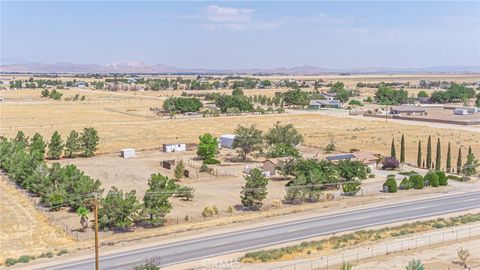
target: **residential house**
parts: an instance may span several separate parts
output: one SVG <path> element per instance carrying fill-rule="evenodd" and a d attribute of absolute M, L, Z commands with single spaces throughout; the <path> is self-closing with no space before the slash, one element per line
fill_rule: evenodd
<path fill-rule="evenodd" d="M 400 106 L 392 106 L 390 109 L 390 113 L 393 114 L 402 115 L 400 114 L 413 115 L 426 115 L 426 111 L 424 108 L 416 106 L 410 105 L 402 105 Z"/>
<path fill-rule="evenodd" d="M 328 108 L 341 108 L 341 102 L 338 100 L 310 100 L 309 104 L 309 108 L 313 109 Z"/>

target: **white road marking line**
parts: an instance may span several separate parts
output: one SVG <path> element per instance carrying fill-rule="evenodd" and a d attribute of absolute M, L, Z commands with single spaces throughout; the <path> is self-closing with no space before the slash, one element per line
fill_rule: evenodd
<path fill-rule="evenodd" d="M 474 198 L 476 199 L 474 199 L 462 200 L 465 202 L 475 201 L 479 199 Z"/>
<path fill-rule="evenodd" d="M 307 228 L 295 228 L 293 229 L 287 230 L 287 232 L 294 232 L 301 231 Z"/>
<path fill-rule="evenodd" d="M 412 210 L 420 210 L 429 208 L 425 206 L 424 206 L 422 207 L 417 207 Z"/>

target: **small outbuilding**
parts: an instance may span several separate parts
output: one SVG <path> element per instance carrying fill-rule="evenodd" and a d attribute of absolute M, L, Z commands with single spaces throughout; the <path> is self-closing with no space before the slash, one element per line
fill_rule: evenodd
<path fill-rule="evenodd" d="M 233 149 L 233 144 L 235 139 L 235 135 L 231 134 L 223 134 L 225 135 L 221 135 L 219 139 L 220 143 L 220 147 L 227 148 Z"/>
<path fill-rule="evenodd" d="M 262 162 L 262 167 L 261 167 L 263 171 L 268 172 L 270 176 L 272 176 L 276 174 L 276 170 L 279 168 L 280 168 L 285 164 L 285 160 L 280 158 L 271 158 L 273 159 L 269 159 Z"/>
<path fill-rule="evenodd" d="M 400 106 L 394 106 L 390 108 L 390 112 L 391 114 L 402 115 L 400 114 L 409 115 L 426 115 L 426 110 L 423 108 L 418 106 L 406 105 L 402 105 Z"/>
<path fill-rule="evenodd" d="M 470 107 L 461 107 L 459 108 L 455 108 L 454 110 L 454 114 L 457 115 L 468 115 L 475 114 L 479 112 L 480 112 L 480 108 Z"/>
<path fill-rule="evenodd" d="M 182 143 L 178 144 L 163 144 L 162 146 L 162 150 L 165 152 L 177 152 L 186 151 L 186 144 Z"/>
<path fill-rule="evenodd" d="M 135 149 L 129 148 L 124 148 L 126 149 L 121 149 L 121 156 L 124 158 L 131 158 L 135 157 Z"/>

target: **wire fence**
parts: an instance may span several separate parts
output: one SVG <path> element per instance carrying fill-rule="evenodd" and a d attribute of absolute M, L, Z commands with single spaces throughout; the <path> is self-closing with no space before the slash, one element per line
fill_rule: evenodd
<path fill-rule="evenodd" d="M 413 238 L 393 240 L 387 244 L 384 244 L 365 246 L 347 250 L 336 254 L 289 264 L 282 265 L 271 269 L 274 270 L 319 270 L 338 269 L 338 265 L 343 263 L 358 264 L 360 260 L 365 260 L 372 259 L 375 257 L 425 247 L 429 247 L 436 244 L 442 244 L 461 241 L 475 237 L 480 235 L 480 226 L 479 224 L 466 228 L 459 228 L 440 232 Z"/>
<path fill-rule="evenodd" d="M 39 202 L 39 198 L 34 196 L 30 193 L 16 184 L 9 177 L 5 172 L 1 171 L 0 173 L 0 177 L 2 181 L 11 187 L 15 188 L 19 193 L 23 194 L 23 198 L 27 199 L 35 209 L 42 213 L 47 219 L 49 223 L 61 229 L 59 232 L 58 237 L 63 237 L 67 234 L 74 239 L 78 241 L 79 239 L 79 234 L 78 230 L 71 227 L 50 212 L 49 208 L 42 206 Z"/>

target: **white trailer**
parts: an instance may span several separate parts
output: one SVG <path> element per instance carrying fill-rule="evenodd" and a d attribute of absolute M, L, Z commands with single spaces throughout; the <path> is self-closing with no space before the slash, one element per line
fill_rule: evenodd
<path fill-rule="evenodd" d="M 175 152 L 186 151 L 186 144 L 182 143 L 183 144 L 163 144 L 162 148 L 164 152 Z"/>
<path fill-rule="evenodd" d="M 220 146 L 224 148 L 233 148 L 233 144 L 235 137 L 235 135 L 231 134 L 223 134 L 225 135 L 221 135 L 219 140 L 220 142 Z"/>
<path fill-rule="evenodd" d="M 124 148 L 126 149 L 121 149 L 121 156 L 124 158 L 131 158 L 135 157 L 135 149 L 129 148 Z"/>

